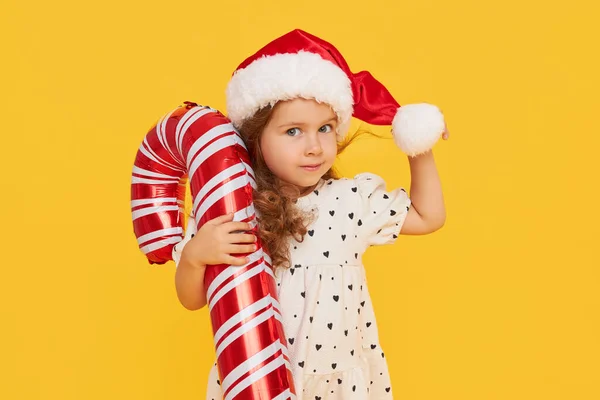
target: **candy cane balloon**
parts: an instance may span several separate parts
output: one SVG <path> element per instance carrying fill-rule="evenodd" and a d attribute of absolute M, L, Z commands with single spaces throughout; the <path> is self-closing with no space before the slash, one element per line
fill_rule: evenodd
<path fill-rule="evenodd" d="M 199 228 L 207 221 L 233 211 L 235 221 L 249 222 L 256 235 L 257 229 L 256 216 L 252 201 L 252 192 L 255 184 L 247 150 L 239 134 L 225 116 L 215 109 L 187 102 L 183 105 L 163 116 L 147 134 L 138 150 L 133 168 L 131 186 L 131 207 L 134 231 L 140 248 L 151 264 L 163 264 L 172 259 L 172 247 L 183 239 L 184 206 L 186 185 L 189 178 L 193 207 L 192 212 Z M 274 399 L 283 400 L 296 398 L 271 261 L 258 238 L 256 251 L 248 255 L 250 262 L 240 267 L 226 265 L 210 266 L 205 271 L 205 285 L 213 330 L 219 375 L 225 399 L 255 400 Z"/>

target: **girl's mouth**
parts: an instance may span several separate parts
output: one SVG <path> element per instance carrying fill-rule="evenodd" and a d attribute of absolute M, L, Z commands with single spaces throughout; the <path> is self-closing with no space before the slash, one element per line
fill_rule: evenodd
<path fill-rule="evenodd" d="M 321 164 L 317 164 L 302 166 L 302 168 L 308 171 L 315 171 L 319 169 L 322 164 L 321 162 Z"/>

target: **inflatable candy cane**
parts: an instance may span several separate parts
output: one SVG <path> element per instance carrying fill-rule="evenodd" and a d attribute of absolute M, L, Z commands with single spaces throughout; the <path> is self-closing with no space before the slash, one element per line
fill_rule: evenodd
<path fill-rule="evenodd" d="M 217 110 L 185 101 L 185 106 L 181 106 L 162 117 L 147 134 L 136 155 L 131 182 L 131 207 L 134 231 L 140 248 L 151 264 L 163 264 L 172 259 L 172 247 L 183 239 L 185 188 L 189 178 L 193 203 L 193 212 L 198 228 L 208 221 L 226 213 L 234 212 L 234 220 L 248 222 L 257 234 L 257 222 L 252 200 L 252 190 L 255 184 L 247 150 L 241 138 L 228 119 Z M 219 373 L 225 399 L 256 400 L 272 399 L 283 400 L 296 398 L 277 295 L 276 286 L 269 258 L 258 239 L 256 252 L 249 254 L 250 262 L 242 267 L 225 265 L 211 266 L 205 270 L 205 284 L 213 331 Z"/>

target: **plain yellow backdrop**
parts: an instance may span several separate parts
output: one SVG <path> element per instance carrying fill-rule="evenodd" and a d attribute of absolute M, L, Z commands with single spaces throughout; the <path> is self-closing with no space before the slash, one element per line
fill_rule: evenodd
<path fill-rule="evenodd" d="M 600 400 L 599 152 L 598 107 L 598 8 L 590 0 L 481 2 L 473 0 L 383 1 L 270 1 L 186 2 L 126 1 L 84 2 L 61 0 L 52 2 L 4 0 L 0 17 L 2 49 L 2 251 L 0 355 L 0 399 L 147 399 L 204 399 L 206 378 L 214 355 L 208 311 L 187 312 L 177 301 L 174 284 L 174 263 L 151 267 L 137 247 L 129 207 L 131 169 L 138 146 L 153 122 L 186 99 L 224 110 L 226 82 L 240 61 L 270 40 L 297 27 L 331 40 L 343 53 L 354 71 L 367 69 L 388 87 L 401 104 L 428 101 L 444 111 L 451 136 L 433 149 L 444 188 L 448 216 L 445 228 L 429 236 L 403 237 L 393 246 L 371 248 L 365 259 L 375 309 L 397 399 L 517 400 Z M 353 144 L 339 160 L 344 176 L 366 171 L 382 174 L 390 188 L 410 185 L 408 161 L 391 140 L 366 139 Z M 387 126 L 374 131 L 387 134 Z"/>

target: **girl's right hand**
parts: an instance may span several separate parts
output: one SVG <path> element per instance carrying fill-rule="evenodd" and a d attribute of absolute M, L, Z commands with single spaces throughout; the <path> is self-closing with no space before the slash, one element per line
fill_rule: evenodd
<path fill-rule="evenodd" d="M 186 257 L 195 264 L 210 265 L 226 264 L 236 266 L 246 265 L 249 261 L 248 257 L 243 257 L 235 256 L 232 254 L 247 253 L 253 253 L 256 249 L 256 235 L 245 233 L 233 233 L 241 231 L 251 231 L 250 223 L 233 221 L 233 212 L 216 218 L 205 223 L 183 248 L 182 257 Z"/>

